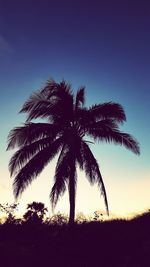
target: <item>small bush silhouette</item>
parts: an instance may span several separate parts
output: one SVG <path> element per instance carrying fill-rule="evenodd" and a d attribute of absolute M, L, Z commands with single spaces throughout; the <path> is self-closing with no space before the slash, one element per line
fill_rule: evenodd
<path fill-rule="evenodd" d="M 12 224 L 16 223 L 16 224 L 21 222 L 20 219 L 16 219 L 15 213 L 18 208 L 18 205 L 20 204 L 11 204 L 5 203 L 7 204 L 0 204 L 0 211 L 6 215 L 5 224 Z"/>
<path fill-rule="evenodd" d="M 45 215 L 46 215 L 47 211 L 48 211 L 44 204 L 40 202 L 33 202 L 27 205 L 27 211 L 24 215 L 23 217 L 26 222 L 31 223 L 37 224 L 38 223 L 42 223 Z"/>

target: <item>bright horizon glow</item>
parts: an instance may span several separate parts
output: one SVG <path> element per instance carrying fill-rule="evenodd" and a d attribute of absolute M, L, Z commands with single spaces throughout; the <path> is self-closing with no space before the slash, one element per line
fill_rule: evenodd
<path fill-rule="evenodd" d="M 129 170 L 123 173 L 121 168 L 118 171 L 117 160 L 113 160 L 115 165 L 108 160 L 109 164 L 110 172 L 107 169 L 107 160 L 103 159 L 103 162 L 100 164 L 99 159 L 98 161 L 103 171 L 102 173 L 106 188 L 108 199 L 110 213 L 110 217 L 129 217 L 134 215 L 145 211 L 149 209 L 149 190 L 150 186 L 149 173 L 145 171 L 145 173 L 136 173 L 136 178 L 132 178 L 133 174 L 132 166 L 127 166 L 123 163 L 124 159 L 120 159 L 120 164 L 122 169 L 123 164 Z M 52 186 L 56 160 L 49 164 L 37 179 L 23 192 L 22 196 L 18 199 L 19 207 L 18 215 L 22 216 L 25 211 L 27 204 L 35 201 L 39 202 L 43 202 L 48 208 L 50 216 L 52 216 L 52 212 L 49 197 L 50 190 Z M 91 186 L 85 176 L 84 172 L 81 172 L 78 168 L 78 176 L 76 200 L 76 214 L 81 212 L 87 216 L 92 216 L 94 213 L 94 211 L 100 211 L 104 216 L 106 213 L 103 198 L 100 194 L 100 192 L 96 184 L 93 186 Z M 13 203 L 14 201 L 11 184 L 13 179 L 11 178 L 9 181 L 9 188 L 8 185 L 8 181 L 1 186 L 1 190 L 0 203 Z M 69 211 L 69 203 L 68 192 L 67 190 L 63 197 L 59 199 L 58 203 L 54 212 L 55 213 L 60 212 L 68 215 Z M 113 147 L 114 146 L 109 144 L 105 145 L 99 145 L 101 144 L 95 146 L 98 150 L 98 147 L 107 152 L 112 149 L 109 146 Z M 133 159 L 132 163 L 136 165 L 138 160 L 139 162 L 139 157 L 135 156 L 135 155 L 128 151 L 127 151 Z M 3 176 L 9 177 L 9 173 L 10 172 L 6 171 Z M 125 181 L 126 175 L 130 176 L 127 182 Z M 145 179 L 140 179 L 142 174 Z M 120 150 L 125 148 L 119 148 Z M 110 155 L 108 158 L 110 159 Z M 120 175 L 122 176 L 120 179 Z M 115 151 L 115 145 L 114 148 Z"/>

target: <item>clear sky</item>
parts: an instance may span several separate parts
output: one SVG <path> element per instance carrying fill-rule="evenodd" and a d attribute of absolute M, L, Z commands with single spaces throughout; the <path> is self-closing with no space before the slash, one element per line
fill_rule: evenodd
<path fill-rule="evenodd" d="M 83 1 L 55 0 L 22 1 L 0 0 L 0 123 L 0 203 L 14 202 L 12 191 L 12 180 L 9 175 L 8 168 L 9 159 L 13 152 L 6 152 L 6 141 L 8 133 L 13 127 L 21 125 L 25 120 L 25 116 L 18 114 L 22 105 L 34 90 L 41 88 L 46 80 L 51 77 L 59 81 L 63 78 L 72 84 L 75 90 L 82 85 L 86 85 L 86 92 L 87 106 L 97 103 L 111 101 L 119 102 L 125 109 L 127 121 L 121 130 L 126 131 L 136 137 L 140 144 L 141 150 L 141 156 L 136 156 L 122 147 L 106 144 L 90 145 L 98 160 L 107 190 L 110 212 L 119 215 L 126 215 L 130 213 L 140 212 L 150 208 L 150 122 L 149 118 L 150 88 L 150 2 L 145 0 L 100 1 L 96 0 Z M 54 166 L 54 161 L 23 194 L 19 202 L 22 207 L 33 200 L 45 202 L 49 207 L 49 193 L 53 182 Z M 91 213 L 97 210 L 104 210 L 104 205 L 97 188 L 89 186 L 82 172 L 78 174 L 79 179 L 77 193 L 77 210 L 86 213 Z M 66 194 L 59 202 L 56 210 L 68 212 L 68 198 Z"/>

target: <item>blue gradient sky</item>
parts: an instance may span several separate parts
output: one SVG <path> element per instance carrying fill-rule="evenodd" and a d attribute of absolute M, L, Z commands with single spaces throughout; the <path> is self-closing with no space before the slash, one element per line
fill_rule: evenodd
<path fill-rule="evenodd" d="M 107 101 L 116 101 L 124 106 L 128 120 L 121 129 L 135 135 L 141 146 L 141 156 L 138 157 L 125 149 L 112 145 L 100 144 L 91 147 L 99 162 L 108 194 L 110 210 L 113 214 L 127 214 L 142 211 L 150 206 L 150 142 L 149 138 L 150 134 L 149 109 L 150 95 L 150 1 L 123 1 L 67 1 L 63 0 L 57 1 L 19 1 L 1 0 L 0 5 L 0 88 L 1 92 L 0 103 L 0 120 L 1 124 L 0 143 L 1 150 L 0 159 L 0 202 L 13 201 L 12 188 L 12 180 L 9 176 L 8 167 L 8 161 L 13 152 L 6 152 L 6 139 L 10 129 L 21 124 L 25 120 L 25 116 L 17 114 L 24 102 L 34 90 L 39 89 L 50 76 L 59 81 L 63 78 L 70 82 L 75 89 L 81 85 L 86 85 L 87 105 Z M 53 178 L 54 163 L 52 163 L 24 194 L 20 200 L 22 206 L 33 200 L 42 201 L 49 205 L 49 193 Z M 96 187 L 91 188 L 84 178 L 84 174 L 80 174 L 77 195 L 77 211 L 88 213 L 98 210 L 104 209 L 103 203 L 99 197 L 99 193 Z M 67 212 L 68 206 L 68 199 L 66 194 L 58 205 L 58 210 Z"/>

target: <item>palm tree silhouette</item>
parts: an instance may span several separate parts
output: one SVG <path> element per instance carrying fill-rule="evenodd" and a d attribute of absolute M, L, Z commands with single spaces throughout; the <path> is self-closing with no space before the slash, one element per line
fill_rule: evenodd
<path fill-rule="evenodd" d="M 75 96 L 73 93 L 70 85 L 63 80 L 59 84 L 52 79 L 47 81 L 45 87 L 38 91 L 33 93 L 30 97 L 24 104 L 20 112 L 27 113 L 27 119 L 24 125 L 11 130 L 8 136 L 8 145 L 7 149 L 19 148 L 12 157 L 9 163 L 9 168 L 11 175 L 15 175 L 13 186 L 15 198 L 19 196 L 32 181 L 33 179 L 37 177 L 48 163 L 59 153 L 55 171 L 54 182 L 50 195 L 52 206 L 54 208 L 60 196 L 62 196 L 67 188 L 69 193 L 70 210 L 69 223 L 73 224 L 75 216 L 75 201 L 77 177 L 76 166 L 79 165 L 80 169 L 85 171 L 86 176 L 91 184 L 97 183 L 103 197 L 107 213 L 109 213 L 107 197 L 105 188 L 98 164 L 94 156 L 89 147 L 92 138 L 96 141 L 114 142 L 116 144 L 122 145 L 136 154 L 139 154 L 139 146 L 136 140 L 130 135 L 119 130 L 119 124 L 124 122 L 126 118 L 123 108 L 120 104 L 111 102 L 94 105 L 88 108 L 85 107 L 85 100 L 84 87 L 79 88 Z M 47 119 L 46 123 L 39 122 L 33 123 L 32 120 L 38 118 L 43 119 Z M 88 136 L 91 140 L 85 140 Z"/>

